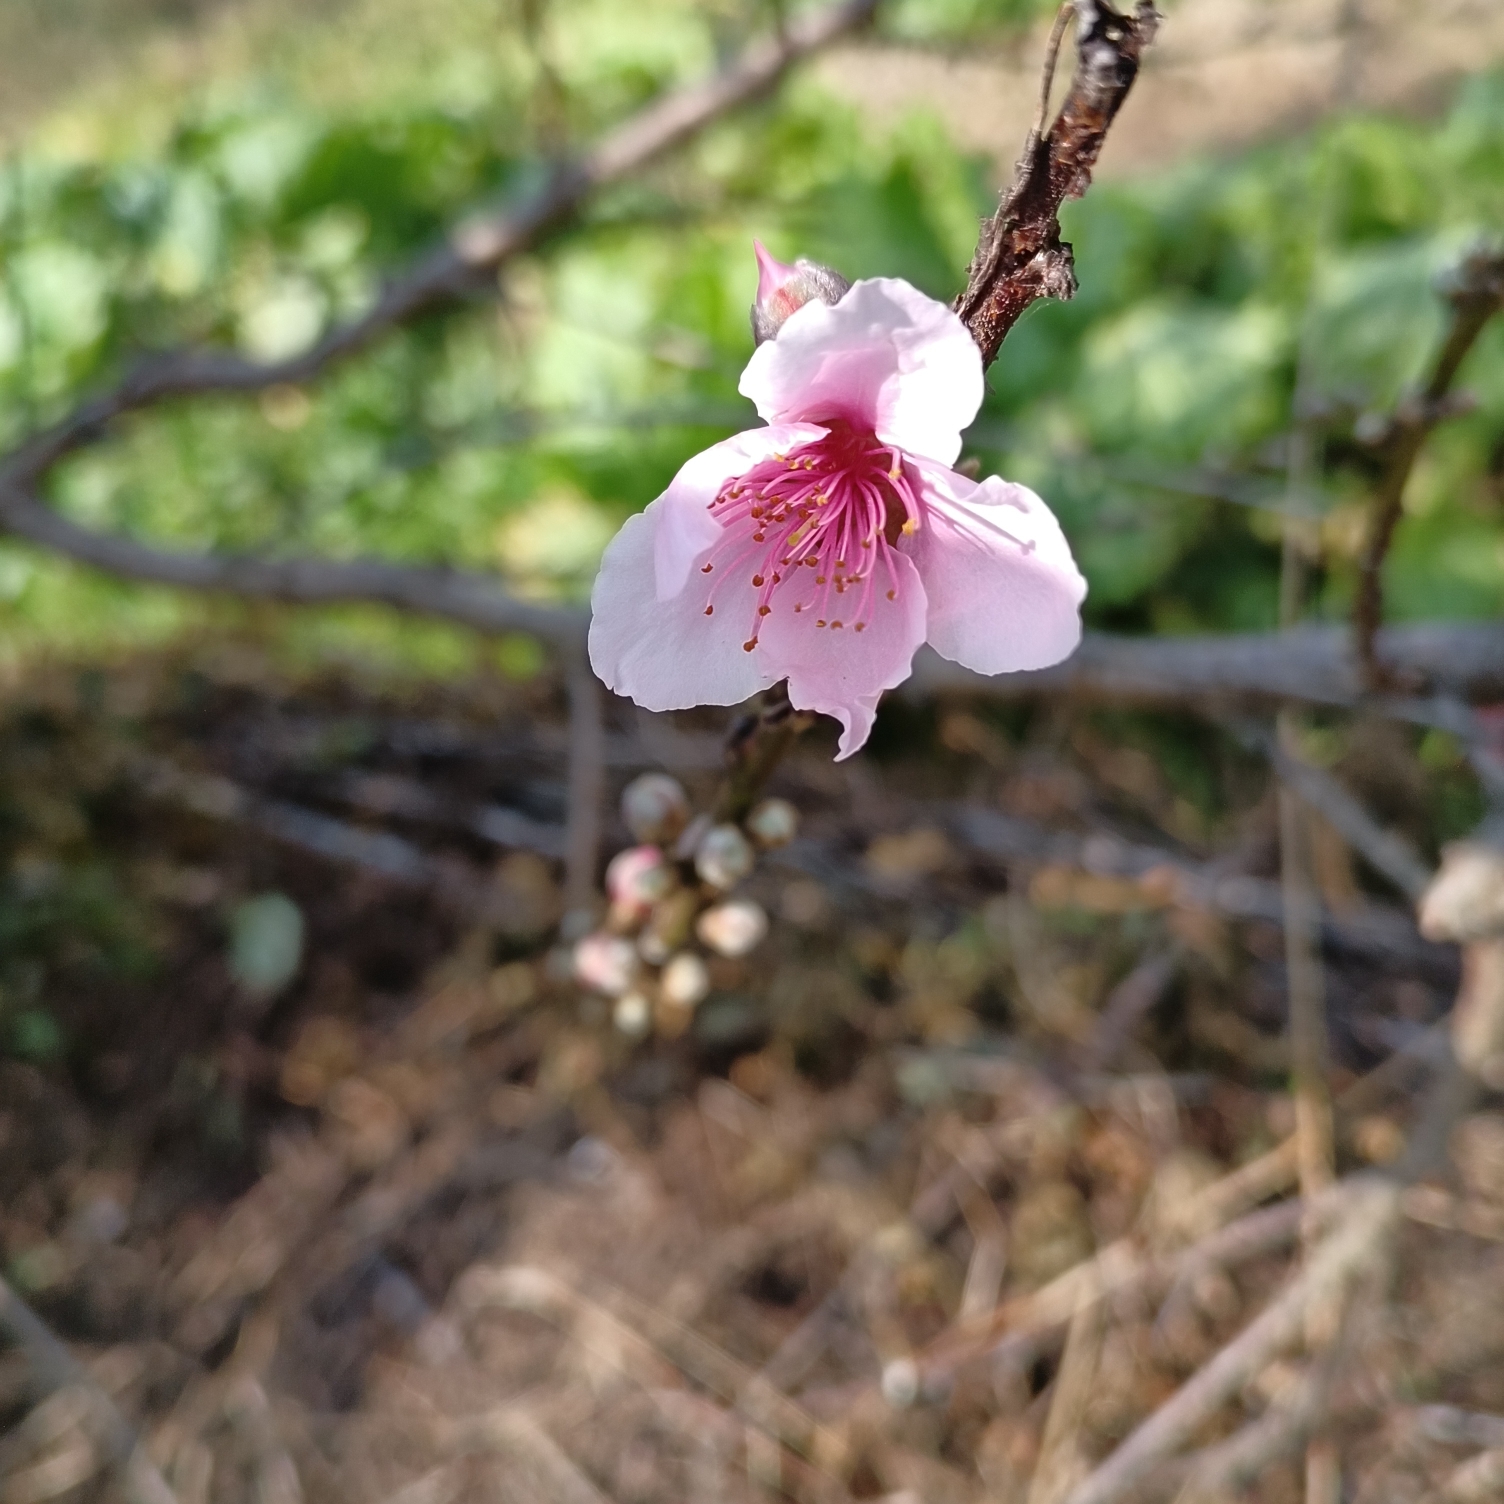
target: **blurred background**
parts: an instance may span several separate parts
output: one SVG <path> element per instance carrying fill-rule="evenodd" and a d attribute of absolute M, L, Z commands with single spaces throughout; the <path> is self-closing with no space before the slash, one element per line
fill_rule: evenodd
<path fill-rule="evenodd" d="M 1006 1499 L 1050 1504 L 1240 1325 L 1283 1267 L 1278 1256 L 1097 1333 L 1092 1403 L 1058 1408 L 1062 1322 L 940 1362 L 933 1348 L 1131 1232 L 1172 1247 L 1197 1193 L 1282 1143 L 1292 1128 L 1275 795 L 1256 745 L 1195 710 L 915 695 L 886 704 L 867 755 L 833 768 L 831 727 L 816 728 L 772 785 L 800 811 L 801 839 L 748 881 L 772 928 L 749 954 L 707 954 L 708 998 L 634 1017 L 577 985 L 561 935 L 570 712 L 554 649 L 373 607 L 297 609 L 128 584 L 0 537 L 0 1268 L 126 1416 L 180 1500 Z M 1280 624 L 1281 538 L 1294 517 L 1313 550 L 1307 618 L 1337 624 L 1351 611 L 1377 464 L 1361 435 L 1426 377 L 1447 329 L 1446 274 L 1504 225 L 1504 6 L 1480 0 L 1174 0 L 1086 197 L 1062 211 L 1081 292 L 1033 307 L 1006 341 L 965 453 L 1051 502 L 1089 579 L 1088 627 L 1135 636 L 1270 631 Z M 492 571 L 525 600 L 582 605 L 604 544 L 700 448 L 744 426 L 752 242 L 952 298 L 1033 116 L 1051 7 L 1026 0 L 889 0 L 872 30 L 841 40 L 644 172 L 600 192 L 463 305 L 399 329 L 314 383 L 163 405 L 60 464 L 46 499 L 76 524 L 183 549 L 393 560 Z M 328 0 L 5 0 L 0 7 L 0 451 L 157 349 L 216 344 L 268 361 L 303 350 L 477 206 L 529 193 L 556 159 L 780 25 L 782 0 Z M 1486 1106 L 1464 1122 L 1447 1191 L 1485 1220 L 1430 1237 L 1386 1339 L 1392 1384 L 1345 1460 L 1349 1499 L 1427 1498 L 1466 1453 L 1431 1411 L 1504 1412 L 1504 1116 Z M 1391 622 L 1488 621 L 1504 616 L 1504 320 L 1468 356 L 1460 405 L 1422 451 L 1384 571 Z M 1330 821 L 1312 815 L 1334 1094 L 1343 1092 L 1444 1015 L 1459 977 L 1456 949 L 1422 941 L 1397 894 Z M 1485 789 L 1454 731 L 1331 712 L 1302 723 L 1302 747 L 1429 863 L 1485 815 Z M 38 1410 L 37 1348 L 0 1355 L 3 1499 L 136 1497 L 84 1420 Z M 724 713 L 647 718 L 606 706 L 601 861 L 633 838 L 615 808 L 630 777 L 666 767 L 703 806 L 717 781 Z M 1391 1086 L 1339 1119 L 1340 1167 L 1389 1162 L 1403 1149 L 1414 1101 Z M 1254 884 L 1219 908 L 1154 880 L 1164 865 Z M 1260 1498 L 1304 1498 L 1295 1464 L 1262 1478 Z"/>

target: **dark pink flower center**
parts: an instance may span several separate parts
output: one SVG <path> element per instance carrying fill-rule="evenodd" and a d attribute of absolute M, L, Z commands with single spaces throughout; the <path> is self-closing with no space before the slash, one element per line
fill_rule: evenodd
<path fill-rule="evenodd" d="M 807 617 L 816 628 L 866 630 L 875 607 L 897 599 L 901 579 L 893 561 L 898 539 L 924 525 L 924 504 L 902 451 L 842 422 L 834 422 L 824 438 L 762 461 L 724 486 L 709 508 L 733 537 L 701 571 L 715 576 L 705 610 L 713 615 L 717 591 L 744 569 L 758 595 L 747 651 L 756 647 L 761 621 L 776 609 Z"/>

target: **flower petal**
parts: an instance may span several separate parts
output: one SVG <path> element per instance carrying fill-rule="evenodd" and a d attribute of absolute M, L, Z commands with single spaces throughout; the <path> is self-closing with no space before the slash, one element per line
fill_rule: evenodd
<path fill-rule="evenodd" d="M 925 524 L 905 546 L 925 583 L 929 604 L 927 640 L 943 656 L 985 675 L 1045 667 L 1062 660 L 1075 650 L 1081 637 L 1080 606 L 1087 589 L 1056 518 L 1043 501 L 1028 488 L 992 476 L 979 484 L 940 466 L 920 464 L 928 501 Z"/>
<path fill-rule="evenodd" d="M 655 569 L 651 592 L 660 601 L 668 601 L 683 589 L 692 569 L 718 541 L 723 529 L 708 509 L 724 484 L 765 458 L 824 437 L 826 430 L 812 424 L 794 422 L 747 430 L 707 448 L 685 462 L 656 504 L 663 514 L 655 527 L 654 554 Z"/>
<path fill-rule="evenodd" d="M 797 708 L 833 715 L 843 726 L 837 761 L 850 756 L 864 744 L 870 732 L 880 694 L 904 681 L 909 675 L 914 654 L 924 639 L 926 616 L 925 590 L 910 560 L 894 554 L 896 600 L 890 601 L 879 590 L 867 607 L 863 630 L 858 633 L 854 614 L 839 626 L 817 627 L 814 610 L 792 611 L 793 593 L 786 587 L 773 595 L 773 613 L 763 620 L 753 656 L 766 664 L 770 681 L 788 677 L 790 702 Z M 841 597 L 831 596 L 821 610 L 838 610 Z M 853 590 L 845 598 L 855 608 L 857 591 Z"/>
<path fill-rule="evenodd" d="M 735 705 L 774 681 L 762 656 L 742 649 L 755 616 L 755 593 L 746 581 L 733 586 L 734 598 L 718 604 L 713 615 L 705 616 L 706 593 L 686 585 L 668 599 L 659 599 L 655 590 L 655 544 L 665 526 L 679 526 L 664 496 L 627 521 L 606 550 L 593 590 L 588 644 L 591 667 L 607 687 L 650 710 L 680 709 L 702 704 Z"/>
<path fill-rule="evenodd" d="M 834 306 L 812 301 L 791 315 L 774 338 L 757 347 L 739 384 L 767 423 L 842 418 L 913 454 L 949 465 L 960 451 L 960 433 L 973 419 L 984 395 L 981 355 L 967 330 L 952 310 L 897 278 L 857 281 Z"/>

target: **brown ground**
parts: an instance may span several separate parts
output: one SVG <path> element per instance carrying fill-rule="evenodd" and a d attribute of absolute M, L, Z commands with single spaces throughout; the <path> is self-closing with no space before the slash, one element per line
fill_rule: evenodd
<path fill-rule="evenodd" d="M 907 712 L 910 751 L 836 767 L 812 744 L 778 778 L 805 816 L 803 843 L 748 884 L 775 915 L 774 934 L 745 962 L 716 962 L 712 998 L 634 1045 L 562 976 L 549 937 L 560 906 L 553 863 L 423 822 L 358 814 L 420 785 L 451 815 L 485 801 L 523 813 L 548 845 L 560 814 L 558 698 L 550 686 L 381 687 L 344 673 L 293 681 L 242 644 L 101 672 L 54 667 L 12 692 L 0 736 L 10 931 L 9 1021 L 22 986 L 61 1026 L 62 1050 L 0 1064 L 0 1251 L 8 1276 L 130 1414 L 183 1504 L 400 1501 L 981 1500 L 1037 1503 L 1127 1431 L 1247 1320 L 1283 1276 L 1289 1248 L 1173 1275 L 1175 1251 L 1280 1187 L 1230 1195 L 1224 1177 L 1287 1134 L 1278 933 L 1183 907 L 1163 881 L 997 863 L 946 834 L 957 800 L 1072 831 L 1144 842 L 1258 877 L 1273 870 L 1271 814 L 1261 770 L 1189 721 L 1167 723 L 1203 771 L 1188 776 L 1147 722 L 1048 708 L 1005 724 L 954 706 L 935 719 Z M 1504 1426 L 1504 1116 L 1480 1111 L 1457 1138 L 1459 1172 L 1415 1200 L 1392 1315 L 1367 1314 L 1340 1407 L 1351 1496 L 1375 1504 L 1415 1499 Z M 1328 951 L 1335 1083 L 1341 1089 L 1441 1014 L 1455 982 L 1455 962 L 1419 948 L 1407 963 Z M 389 829 L 436 863 L 437 881 L 395 882 L 145 791 L 142 770 L 166 759 L 359 830 Z M 111 1499 L 67 1391 L 32 1409 L 35 1365 L 13 1350 L 0 1370 L 0 1494 L 6 1501 Z M 306 962 L 275 999 L 251 997 L 227 971 L 225 930 L 234 902 L 273 889 L 293 897 L 307 920 Z M 1033 1294 L 1119 1238 L 1151 1283 L 1088 1328 L 1089 1385 L 1067 1404 L 1055 1379 L 1069 1304 Z M 1451 784 L 1415 764 L 1406 738 L 1354 737 L 1341 771 L 1388 818 L 1425 832 Z M 1342 1167 L 1391 1158 L 1405 1141 L 1414 1080 L 1392 1071 L 1343 1117 Z M 624 719 L 610 742 L 612 788 L 669 747 L 693 791 L 711 786 L 709 724 L 686 719 L 672 742 Z M 1330 831 L 1319 863 L 1327 903 L 1351 913 L 1364 880 Z M 1298 1368 L 1275 1366 L 1221 1420 L 1225 1429 L 1268 1410 Z M 1297 1499 L 1294 1470 L 1274 1467 L 1256 1497 Z M 477 927 L 463 896 L 487 885 L 499 899 Z M 110 948 L 131 941 L 157 957 L 127 967 Z"/>

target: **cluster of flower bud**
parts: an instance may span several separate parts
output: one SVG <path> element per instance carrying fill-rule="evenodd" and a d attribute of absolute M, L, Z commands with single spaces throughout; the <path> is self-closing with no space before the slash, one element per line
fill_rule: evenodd
<path fill-rule="evenodd" d="M 693 948 L 696 942 L 712 955 L 732 960 L 748 955 L 768 933 L 768 916 L 754 900 L 728 896 L 754 869 L 758 852 L 787 844 L 797 835 L 798 814 L 789 802 L 771 797 L 758 803 L 740 824 L 692 818 L 689 800 L 680 783 L 665 774 L 647 773 L 629 783 L 621 800 L 622 820 L 637 843 L 618 853 L 607 867 L 605 882 L 608 904 L 604 924 L 575 943 L 572 954 L 574 978 L 586 989 L 611 1000 L 614 1026 L 628 1038 L 640 1038 L 655 1030 L 670 1037 L 686 1028 L 694 1010 L 711 992 L 711 971 L 706 959 Z"/>

